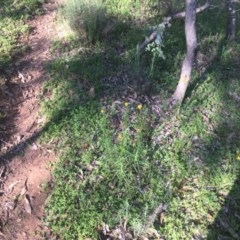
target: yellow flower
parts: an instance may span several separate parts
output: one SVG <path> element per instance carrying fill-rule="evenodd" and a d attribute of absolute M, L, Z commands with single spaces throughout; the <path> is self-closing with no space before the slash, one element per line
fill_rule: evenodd
<path fill-rule="evenodd" d="M 100 112 L 103 113 L 106 111 L 103 109 L 102 108 Z"/>
<path fill-rule="evenodd" d="M 120 141 L 123 139 L 123 134 L 121 133 L 119 133 L 117 138 L 119 142 Z"/>
<path fill-rule="evenodd" d="M 125 107 L 126 107 L 130 104 L 127 102 L 124 103 Z"/>
<path fill-rule="evenodd" d="M 137 109 L 140 110 L 142 109 L 142 104 L 138 104 Z"/>
<path fill-rule="evenodd" d="M 236 152 L 236 160 L 240 160 L 240 151 L 238 149 Z"/>

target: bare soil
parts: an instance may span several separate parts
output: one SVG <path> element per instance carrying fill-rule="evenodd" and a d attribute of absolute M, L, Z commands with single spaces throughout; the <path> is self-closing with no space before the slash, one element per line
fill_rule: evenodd
<path fill-rule="evenodd" d="M 49 230 L 41 224 L 41 220 L 44 216 L 43 207 L 49 193 L 48 189 L 52 178 L 51 173 L 52 169 L 52 165 L 55 160 L 55 154 L 45 146 L 42 146 L 38 140 L 42 130 L 41 125 L 43 125 L 44 119 L 39 113 L 39 100 L 43 83 L 49 79 L 44 69 L 44 65 L 51 60 L 51 54 L 50 49 L 51 41 L 55 35 L 55 26 L 57 1 L 50 1 L 42 6 L 44 11 L 43 15 L 37 17 L 27 22 L 31 27 L 31 31 L 27 42 L 29 46 L 29 51 L 10 66 L 6 73 L 6 86 L 2 87 L 0 91 L 0 110 L 5 114 L 4 119 L 0 121 L 0 239 L 32 240 L 43 239 L 48 239 Z"/>

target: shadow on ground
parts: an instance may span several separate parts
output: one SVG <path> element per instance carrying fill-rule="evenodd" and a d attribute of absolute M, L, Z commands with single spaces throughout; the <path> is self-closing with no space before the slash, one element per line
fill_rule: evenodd
<path fill-rule="evenodd" d="M 240 132 L 239 122 L 240 120 L 239 109 L 240 105 L 239 92 L 239 52 L 233 49 L 240 43 L 232 43 L 224 38 L 219 42 L 215 57 L 206 68 L 205 72 L 191 85 L 187 94 L 187 97 L 194 98 L 194 94 L 206 81 L 210 81 L 212 76 L 216 79 L 214 84 L 216 93 L 218 95 L 220 108 L 218 108 L 218 121 L 213 123 L 212 136 L 210 139 L 203 140 L 205 146 L 204 155 L 201 150 L 198 154 L 210 168 L 213 176 L 219 171 L 224 171 L 230 175 L 228 176 L 236 176 L 236 180 L 229 191 L 229 193 L 225 192 L 220 189 L 212 189 L 212 191 L 216 191 L 221 200 L 221 209 L 217 215 L 213 223 L 209 225 L 209 230 L 207 239 L 240 239 L 240 199 L 239 195 L 240 191 L 240 173 L 239 160 Z M 224 55 L 227 48 L 230 54 L 229 56 Z M 217 106 L 212 105 L 213 113 L 217 107 Z M 212 97 L 210 93 L 208 97 Z"/>
<path fill-rule="evenodd" d="M 20 34 L 22 28 L 25 30 L 26 26 L 23 20 L 28 21 L 30 17 L 36 16 L 38 10 L 43 12 L 39 2 L 34 0 L 30 1 L 28 7 L 23 0 L 20 4 L 10 0 L 2 3 L 1 7 L 2 13 L 0 21 L 4 21 L 4 18 L 11 19 L 18 29 L 16 34 L 12 36 L 12 43 L 13 47 L 8 49 L 7 55 L 11 56 L 10 60 L 2 66 L 3 68 L 0 75 L 1 81 L 0 95 L 1 99 L 1 118 L 0 144 L 2 164 L 11 161 L 14 156 L 23 153 L 28 144 L 28 139 L 36 139 L 39 134 L 38 132 L 36 110 L 38 107 L 37 100 L 40 96 L 40 84 L 46 80 L 47 76 L 43 69 L 44 64 L 48 61 L 50 55 L 48 47 L 50 41 L 48 31 L 43 31 L 42 27 L 36 24 L 39 19 L 32 19 L 31 23 L 36 29 L 31 29 Z M 56 8 L 55 3 L 49 3 L 44 10 L 45 15 L 50 15 Z M 15 49 L 23 46 L 25 50 L 16 53 Z M 3 44 L 1 51 L 6 55 L 5 49 Z M 10 28 L 4 31 L 10 31 L 14 31 Z M 36 34 L 36 31 L 42 31 L 40 34 Z M 52 20 L 49 16 L 48 21 Z M 2 42 L 4 41 L 4 34 Z"/>

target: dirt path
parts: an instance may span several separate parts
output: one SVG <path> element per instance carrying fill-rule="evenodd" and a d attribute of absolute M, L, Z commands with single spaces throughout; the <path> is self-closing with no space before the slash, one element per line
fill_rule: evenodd
<path fill-rule="evenodd" d="M 44 14 L 28 22 L 32 29 L 28 42 L 30 48 L 29 52 L 15 63 L 13 65 L 6 87 L 1 95 L 1 106 L 7 114 L 4 122 L 1 123 L 0 128 L 4 128 L 1 135 L 0 170 L 0 239 L 35 240 L 40 239 L 48 239 L 47 235 L 42 238 L 43 227 L 40 220 L 43 216 L 43 206 L 47 196 L 46 188 L 51 180 L 51 164 L 55 159 L 54 153 L 42 147 L 37 140 L 40 134 L 41 130 L 40 126 L 43 119 L 39 114 L 39 100 L 42 84 L 48 79 L 47 75 L 44 71 L 44 64 L 51 60 L 50 46 L 51 42 L 55 35 L 55 25 L 57 1 L 51 1 L 43 5 Z"/>

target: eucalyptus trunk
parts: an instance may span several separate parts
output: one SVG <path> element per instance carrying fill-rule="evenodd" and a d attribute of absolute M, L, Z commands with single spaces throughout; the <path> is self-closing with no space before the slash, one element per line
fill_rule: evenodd
<path fill-rule="evenodd" d="M 228 11 L 228 19 L 227 34 L 227 38 L 232 41 L 234 41 L 236 37 L 236 0 L 226 0 Z"/>
<path fill-rule="evenodd" d="M 193 67 L 197 45 L 196 26 L 196 0 L 186 0 L 186 5 L 185 26 L 185 32 L 187 48 L 187 53 L 183 62 L 181 72 L 180 79 L 178 83 L 177 87 L 172 97 L 171 102 L 173 105 L 177 104 L 181 104 L 183 100 L 188 86 L 191 78 L 191 74 Z"/>

